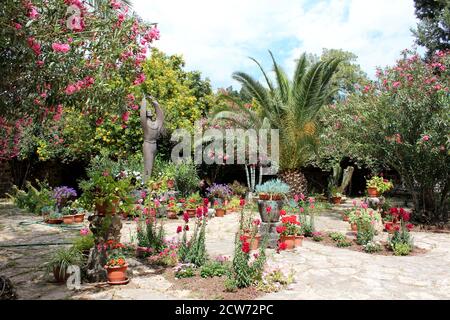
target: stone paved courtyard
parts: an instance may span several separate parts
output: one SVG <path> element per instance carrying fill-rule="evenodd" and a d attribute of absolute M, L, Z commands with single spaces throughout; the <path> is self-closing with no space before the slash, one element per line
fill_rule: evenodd
<path fill-rule="evenodd" d="M 421 255 L 402 257 L 375 255 L 327 246 L 320 243 L 305 241 L 302 247 L 290 252 L 286 251 L 278 254 L 272 250 L 268 250 L 268 263 L 295 270 L 295 282 L 284 291 L 263 295 L 260 299 L 450 299 L 450 234 L 413 232 L 415 246 L 429 250 Z M 5 275 L 11 278 L 17 288 L 20 298 L 31 299 L 196 299 L 195 293 L 188 290 L 174 290 L 171 282 L 162 276 L 159 270 L 152 269 L 136 260 L 130 260 L 131 281 L 127 286 L 113 287 L 101 284 L 94 285 L 88 284 L 83 285 L 81 290 L 74 292 L 70 291 L 64 286 L 54 284 L 45 280 L 42 265 L 48 256 L 57 246 L 0 247 L 0 275 Z M 38 223 L 42 219 L 21 212 L 3 201 L 0 205 L 0 246 L 41 242 L 64 242 L 77 235 L 78 230 L 67 230 Z M 206 238 L 208 254 L 212 257 L 219 255 L 231 255 L 233 251 L 233 237 L 237 227 L 238 213 L 211 220 L 208 225 Z M 342 221 L 337 207 L 321 214 L 316 219 L 317 230 L 349 232 L 349 224 Z M 122 231 L 122 241 L 129 240 L 135 225 L 134 221 L 125 222 Z M 169 236 L 176 236 L 175 230 L 182 220 L 166 222 L 165 227 Z M 378 239 L 386 238 L 388 234 L 382 233 Z"/>

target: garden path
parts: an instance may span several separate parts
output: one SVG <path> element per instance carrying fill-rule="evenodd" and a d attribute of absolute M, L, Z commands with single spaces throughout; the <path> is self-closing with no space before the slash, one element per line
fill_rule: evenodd
<path fill-rule="evenodd" d="M 450 299 L 450 234 L 445 234 L 422 232 L 413 232 L 416 246 L 430 250 L 422 255 L 402 257 L 375 255 L 328 246 L 310 241 L 305 241 L 302 247 L 290 252 L 286 251 L 278 254 L 268 249 L 268 260 L 271 265 L 278 265 L 285 269 L 294 269 L 296 282 L 280 292 L 262 295 L 259 299 Z M 150 268 L 136 260 L 129 261 L 132 279 L 127 286 L 113 287 L 102 284 L 83 284 L 81 290 L 74 292 L 70 291 L 63 285 L 56 285 L 45 281 L 42 265 L 56 246 L 51 247 L 30 247 L 0 248 L 0 274 L 10 277 L 17 289 L 20 298 L 31 299 L 186 299 L 195 298 L 195 293 L 188 290 L 175 290 L 170 282 L 161 274 L 160 270 Z M 58 242 L 67 241 L 78 233 L 76 230 L 65 230 L 40 224 L 21 224 L 22 221 L 37 222 L 41 219 L 22 212 L 5 202 L 0 202 L 0 245 L 18 243 L 41 242 Z M 206 238 L 208 254 L 213 258 L 218 255 L 233 255 L 233 239 L 238 223 L 238 214 L 234 213 L 221 218 L 211 219 L 208 225 Z M 349 206 L 349 199 L 344 205 L 325 212 L 316 218 L 317 230 L 349 232 L 349 225 L 341 220 L 339 210 Z M 131 222 L 125 222 L 122 232 L 122 241 L 129 241 L 136 224 Z M 179 219 L 174 221 L 168 220 L 165 225 L 168 236 L 176 236 L 176 229 L 183 221 Z M 385 232 L 378 239 L 387 238 Z"/>

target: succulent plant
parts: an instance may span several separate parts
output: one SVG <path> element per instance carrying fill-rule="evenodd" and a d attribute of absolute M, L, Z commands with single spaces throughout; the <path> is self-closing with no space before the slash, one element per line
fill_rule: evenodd
<path fill-rule="evenodd" d="M 273 179 L 275 180 L 270 180 L 261 185 L 257 185 L 256 187 L 256 191 L 260 193 L 278 194 L 281 195 L 288 194 L 290 191 L 290 186 L 278 179 Z"/>

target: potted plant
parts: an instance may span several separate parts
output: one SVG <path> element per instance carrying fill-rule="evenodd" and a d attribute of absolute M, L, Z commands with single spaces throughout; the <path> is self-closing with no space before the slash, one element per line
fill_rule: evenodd
<path fill-rule="evenodd" d="M 227 203 L 226 208 L 226 213 L 228 214 L 234 212 L 236 212 L 238 207 L 240 206 L 240 199 L 235 197 L 234 197 Z"/>
<path fill-rule="evenodd" d="M 168 189 L 172 189 L 175 187 L 175 183 L 176 171 L 175 173 L 176 167 L 174 166 L 168 166 L 165 171 L 164 174 L 164 179 L 166 182 L 167 187 Z"/>
<path fill-rule="evenodd" d="M 224 217 L 225 213 L 225 208 L 226 208 L 223 202 L 217 200 L 214 202 L 215 216 L 218 217 Z"/>
<path fill-rule="evenodd" d="M 231 184 L 229 186 L 231 190 L 234 195 L 240 198 L 245 198 L 246 195 L 248 191 L 248 188 L 237 181 L 236 180 Z"/>
<path fill-rule="evenodd" d="M 90 252 L 90 249 L 94 247 L 95 243 L 94 234 L 87 229 L 88 228 L 84 228 L 80 230 L 80 236 L 74 239 L 73 244 L 73 248 L 77 250 L 83 254 L 84 256 L 88 256 Z"/>
<path fill-rule="evenodd" d="M 73 224 L 75 221 L 75 216 L 72 212 L 71 208 L 67 207 L 63 207 L 61 211 L 63 222 L 65 224 Z"/>
<path fill-rule="evenodd" d="M 390 181 L 379 176 L 375 176 L 368 180 L 366 184 L 368 195 L 371 197 L 377 197 L 393 188 L 393 183 Z"/>
<path fill-rule="evenodd" d="M 62 214 L 54 211 L 52 211 L 48 216 L 46 223 L 51 224 L 59 224 L 63 223 L 63 221 Z"/>
<path fill-rule="evenodd" d="M 107 243 L 107 262 L 105 266 L 107 273 L 108 283 L 112 285 L 122 284 L 126 284 L 128 281 L 127 274 L 126 274 L 128 266 L 126 262 L 125 256 L 123 252 L 124 245 L 109 239 Z"/>
<path fill-rule="evenodd" d="M 80 223 L 84 222 L 85 214 L 85 209 L 81 208 L 77 208 L 74 217 L 74 222 L 76 223 Z"/>
<path fill-rule="evenodd" d="M 241 242 L 249 242 L 250 244 L 250 250 L 257 250 L 259 247 L 261 240 L 261 236 L 259 232 L 259 228 L 261 221 L 258 219 L 254 219 L 251 223 L 250 225 L 244 227 L 244 233 L 241 237 Z"/>
<path fill-rule="evenodd" d="M 207 194 L 209 198 L 213 200 L 213 204 L 216 200 L 220 200 L 219 199 L 224 201 L 230 198 L 232 194 L 232 192 L 229 186 L 225 184 L 218 184 L 214 183 L 213 185 L 207 188 Z"/>
<path fill-rule="evenodd" d="M 335 204 L 341 204 L 342 196 L 342 192 L 341 188 L 336 186 L 332 186 L 330 189 L 332 203 Z"/>
<path fill-rule="evenodd" d="M 188 197 L 185 203 L 185 207 L 187 212 L 191 218 L 195 217 L 196 212 L 196 208 L 201 204 L 202 199 L 199 194 L 198 192 L 197 192 Z"/>
<path fill-rule="evenodd" d="M 348 222 L 349 220 L 349 215 L 351 211 L 352 210 L 346 209 L 348 210 L 345 210 L 341 212 L 343 220 L 343 221 Z"/>
<path fill-rule="evenodd" d="M 51 257 L 50 261 L 46 263 L 46 274 L 53 273 L 55 280 L 59 283 L 64 283 L 68 279 L 69 275 L 67 272 L 67 268 L 72 265 L 81 265 L 83 260 L 83 256 L 82 256 L 81 252 L 74 248 L 68 249 L 61 249 L 54 253 Z"/>
<path fill-rule="evenodd" d="M 374 210 L 368 207 L 367 203 L 362 203 L 360 207 L 356 207 L 350 211 L 348 216 L 352 231 L 355 232 L 363 232 L 368 229 L 373 227 L 374 223 L 381 220 L 381 216 L 378 210 Z"/>
<path fill-rule="evenodd" d="M 255 188 L 255 190 L 258 194 L 260 200 L 265 201 L 270 200 L 270 195 L 267 190 L 268 190 L 267 186 L 264 184 L 260 185 L 257 185 Z"/>
<path fill-rule="evenodd" d="M 53 197 L 56 201 L 57 207 L 60 211 L 63 207 L 65 207 L 69 200 L 75 198 L 77 195 L 76 191 L 72 188 L 65 186 L 61 186 L 54 189 L 53 190 Z"/>
<path fill-rule="evenodd" d="M 167 205 L 167 218 L 171 219 L 175 219 L 179 218 L 177 216 L 179 209 L 177 205 L 176 199 L 174 197 L 170 197 L 168 202 Z"/>
<path fill-rule="evenodd" d="M 285 244 L 288 250 L 302 245 L 303 236 L 301 233 L 301 223 L 297 219 L 297 215 L 286 216 L 282 217 L 281 221 L 281 225 L 277 226 L 276 230 L 280 237 L 279 241 Z"/>

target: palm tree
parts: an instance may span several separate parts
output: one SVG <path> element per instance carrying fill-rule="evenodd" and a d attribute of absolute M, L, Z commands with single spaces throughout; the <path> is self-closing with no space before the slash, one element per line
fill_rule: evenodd
<path fill-rule="evenodd" d="M 318 127 L 317 116 L 320 110 L 335 92 L 330 89 L 330 80 L 337 69 L 341 60 L 337 58 L 310 63 L 305 54 L 301 55 L 296 64 L 294 75 L 292 81 L 288 78 L 285 72 L 277 63 L 271 51 L 269 51 L 273 64 L 273 70 L 275 74 L 275 84 L 270 78 L 257 60 L 251 58 L 258 66 L 265 78 L 265 86 L 248 74 L 243 72 L 235 72 L 232 77 L 242 84 L 243 91 L 255 101 L 260 109 L 259 113 L 246 112 L 242 107 L 229 109 L 216 113 L 215 118 L 221 119 L 237 117 L 232 114 L 238 112 L 248 120 L 247 124 L 253 125 L 256 130 L 264 123 L 269 123 L 271 128 L 280 129 L 280 162 L 281 176 L 291 187 L 294 193 L 306 192 L 306 179 L 299 169 L 306 163 L 317 149 L 318 143 Z"/>

